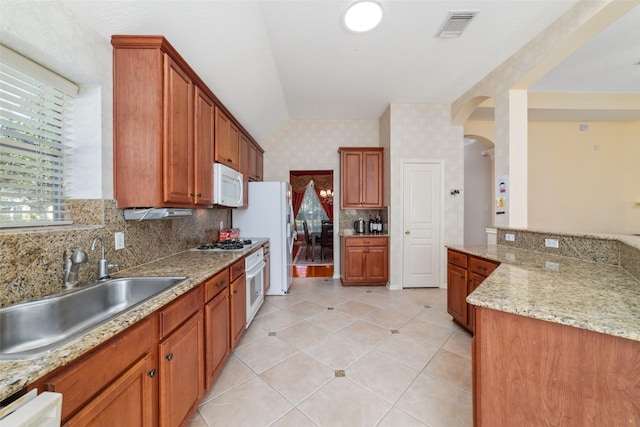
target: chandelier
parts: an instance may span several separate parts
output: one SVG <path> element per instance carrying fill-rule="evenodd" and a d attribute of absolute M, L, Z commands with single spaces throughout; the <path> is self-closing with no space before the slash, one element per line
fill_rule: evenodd
<path fill-rule="evenodd" d="M 333 204 L 333 192 L 330 188 L 329 190 L 321 190 L 320 192 L 321 202 L 329 204 Z"/>

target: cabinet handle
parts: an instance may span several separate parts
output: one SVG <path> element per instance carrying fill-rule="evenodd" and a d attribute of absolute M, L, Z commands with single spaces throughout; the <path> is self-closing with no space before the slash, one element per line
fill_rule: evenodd
<path fill-rule="evenodd" d="M 148 372 L 148 376 L 152 378 L 155 377 L 156 373 L 157 373 L 156 369 L 152 369 L 152 370 Z"/>
<path fill-rule="evenodd" d="M 227 162 L 232 163 L 233 161 L 233 159 L 229 158 L 228 157 Z"/>
<path fill-rule="evenodd" d="M 196 194 L 194 192 L 190 192 L 190 196 L 194 197 L 193 196 Z"/>
<path fill-rule="evenodd" d="M 232 292 L 237 295 L 238 292 L 237 289 Z"/>
<path fill-rule="evenodd" d="M 464 275 L 461 275 L 460 278 L 463 279 L 465 278 Z"/>
<path fill-rule="evenodd" d="M 197 196 L 200 197 L 202 196 L 202 193 L 197 193 Z"/>
<path fill-rule="evenodd" d="M 223 286 L 226 282 L 227 281 L 223 279 L 215 286 L 219 287 Z"/>
<path fill-rule="evenodd" d="M 174 353 L 170 353 L 166 355 L 166 360 L 170 361 L 172 360 L 174 355 L 172 354 Z"/>

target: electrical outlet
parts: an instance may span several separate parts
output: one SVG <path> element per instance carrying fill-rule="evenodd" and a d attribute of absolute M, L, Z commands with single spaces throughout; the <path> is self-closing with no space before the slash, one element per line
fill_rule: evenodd
<path fill-rule="evenodd" d="M 125 245 L 124 232 L 116 232 L 115 235 L 115 250 L 125 249 Z"/>
<path fill-rule="evenodd" d="M 555 248 L 559 248 L 559 243 L 557 239 L 545 239 L 545 247 Z"/>
<path fill-rule="evenodd" d="M 507 241 L 514 242 L 515 240 L 515 235 L 510 233 L 506 233 L 505 236 L 505 240 Z"/>
<path fill-rule="evenodd" d="M 559 264 L 554 262 L 549 261 L 545 261 L 545 268 L 552 271 L 559 271 Z"/>

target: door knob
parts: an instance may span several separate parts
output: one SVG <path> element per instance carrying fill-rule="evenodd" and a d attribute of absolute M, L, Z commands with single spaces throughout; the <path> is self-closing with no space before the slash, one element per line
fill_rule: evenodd
<path fill-rule="evenodd" d="M 405 232 L 405 234 L 409 235 L 411 233 L 409 229 L 408 228 Z"/>

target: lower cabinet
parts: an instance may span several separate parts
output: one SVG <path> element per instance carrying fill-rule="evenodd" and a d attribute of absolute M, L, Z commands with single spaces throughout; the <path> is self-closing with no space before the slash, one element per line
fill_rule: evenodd
<path fill-rule="evenodd" d="M 155 325 L 156 316 L 152 315 L 128 329 L 78 361 L 54 373 L 35 387 L 63 394 L 62 415 L 62 423 L 69 421 L 73 426 L 97 425 L 106 425 L 148 426 L 156 424 L 154 405 L 158 382 L 157 371 L 154 367 L 156 354 L 154 349 Z M 111 417 L 124 421 L 121 423 L 111 423 Z"/>
<path fill-rule="evenodd" d="M 388 237 L 342 237 L 342 270 L 341 281 L 344 286 L 355 285 L 385 285 L 388 281 Z"/>
<path fill-rule="evenodd" d="M 231 347 L 233 348 L 243 333 L 246 325 L 246 279 L 244 274 L 231 283 L 230 290 L 231 313 L 230 317 L 231 321 Z"/>
<path fill-rule="evenodd" d="M 193 315 L 186 322 L 159 345 L 159 354 L 160 390 L 159 397 L 160 419 L 160 426 L 180 426 L 185 422 L 187 417 L 197 405 L 204 392 L 204 376 L 203 321 L 202 310 Z"/>
<path fill-rule="evenodd" d="M 489 275 L 499 266 L 499 263 L 479 257 L 461 252 L 449 249 L 447 253 L 447 309 L 453 320 L 465 329 L 473 334 L 475 329 L 475 320 L 474 307 L 466 302 L 467 296 L 475 290 L 484 280 Z"/>
<path fill-rule="evenodd" d="M 206 390 L 210 388 L 222 367 L 231 350 L 231 344 L 229 282 L 229 270 L 225 269 L 204 283 L 205 289 L 205 306 L 204 310 L 205 318 L 205 384 Z"/>
<path fill-rule="evenodd" d="M 28 388 L 63 393 L 62 424 L 75 427 L 89 426 L 176 427 L 186 425 L 206 390 L 211 387 L 232 349 L 244 331 L 246 323 L 246 284 L 243 259 L 238 261 L 83 356 L 31 384 Z"/>
<path fill-rule="evenodd" d="M 124 373 L 111 385 L 97 397 L 93 400 L 65 424 L 67 427 L 86 426 L 90 425 L 97 426 L 139 426 L 150 427 L 154 426 L 154 397 L 152 384 L 158 372 L 153 368 L 154 362 L 152 355 L 147 354 Z"/>

